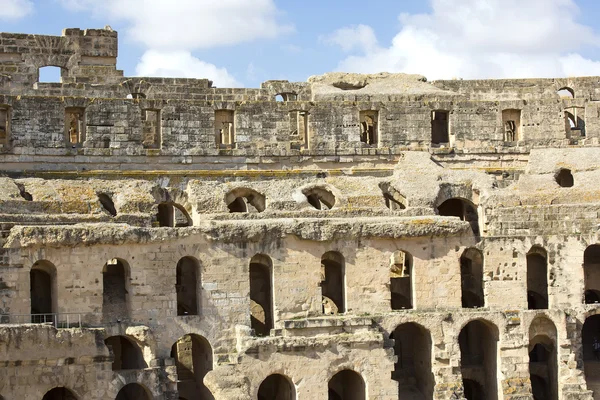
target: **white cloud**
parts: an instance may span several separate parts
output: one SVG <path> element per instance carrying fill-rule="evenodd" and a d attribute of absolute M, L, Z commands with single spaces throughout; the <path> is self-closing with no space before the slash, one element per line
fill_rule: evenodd
<path fill-rule="evenodd" d="M 107 0 L 103 1 L 81 0 L 60 0 L 65 8 L 77 10 L 91 10 L 98 16 L 105 16 L 112 20 L 123 20 L 129 23 L 126 33 L 133 39 L 149 48 L 164 50 L 189 50 L 209 48 L 252 41 L 258 39 L 273 38 L 293 30 L 292 26 L 278 23 L 278 12 L 273 0 L 173 0 L 169 1 L 159 0 Z"/>
<path fill-rule="evenodd" d="M 341 47 L 346 52 L 356 49 L 366 52 L 377 46 L 377 41 L 375 33 L 371 27 L 366 25 L 361 25 L 350 27 L 340 28 L 330 35 L 319 38 L 321 41 L 328 44 L 335 44 Z"/>
<path fill-rule="evenodd" d="M 345 51 L 356 49 L 360 50 L 341 61 L 337 70 L 369 73 L 382 71 L 416 73 L 422 74 L 431 79 L 464 78 L 543 77 L 600 74 L 600 63 L 583 57 L 576 52 L 587 46 L 598 46 L 600 37 L 593 29 L 576 21 L 579 10 L 572 0 L 431 0 L 432 10 L 429 14 L 403 14 L 399 17 L 402 27 L 389 47 L 380 47 L 375 36 L 369 37 L 370 28 L 342 28 L 329 36 L 329 43 L 335 43 Z"/>
<path fill-rule="evenodd" d="M 29 0 L 0 0 L 0 20 L 19 19 L 27 15 L 33 11 L 33 3 Z"/>
<path fill-rule="evenodd" d="M 206 78 L 213 81 L 215 86 L 220 87 L 238 87 L 242 85 L 232 76 L 228 72 L 225 68 L 219 68 L 213 64 L 207 63 L 193 56 L 190 52 L 184 51 L 168 51 L 148 50 L 144 54 L 136 68 L 136 72 L 137 76 L 158 77 Z"/>

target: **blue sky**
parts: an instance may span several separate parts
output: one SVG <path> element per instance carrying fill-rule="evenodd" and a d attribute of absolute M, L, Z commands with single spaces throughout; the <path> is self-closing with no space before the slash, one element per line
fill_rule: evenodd
<path fill-rule="evenodd" d="M 235 86 L 258 87 L 262 81 L 273 79 L 305 81 L 309 76 L 339 70 L 350 72 L 401 72 L 420 73 L 430 78 L 543 77 L 585 75 L 600 75 L 600 1 L 593 0 L 373 0 L 369 2 L 353 0 L 296 1 L 288 0 L 144 0 L 0 0 L 0 31 L 58 35 L 66 27 L 99 28 L 109 25 L 120 34 L 120 53 L 118 65 L 127 75 L 182 76 L 214 79 L 216 86 Z"/>

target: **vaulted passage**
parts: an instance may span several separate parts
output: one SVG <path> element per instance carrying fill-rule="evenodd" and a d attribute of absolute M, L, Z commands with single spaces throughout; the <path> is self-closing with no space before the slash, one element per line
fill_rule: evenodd
<path fill-rule="evenodd" d="M 175 203 L 169 202 L 165 202 L 158 205 L 157 221 L 160 227 L 184 227 L 193 225 L 192 220 L 188 213 L 183 206 Z"/>
<path fill-rule="evenodd" d="M 600 399 L 600 315 L 594 315 L 586 318 L 582 331 L 582 347 L 584 367 L 585 376 L 588 389 L 593 390 L 595 400 Z"/>
<path fill-rule="evenodd" d="M 445 201 L 438 206 L 438 214 L 441 216 L 451 216 L 460 218 L 463 221 L 467 221 L 471 226 L 471 228 L 475 236 L 479 236 L 479 232 L 478 215 L 477 210 L 474 204 L 468 200 L 460 198 L 452 198 Z"/>
<path fill-rule="evenodd" d="M 328 210 L 334 207 L 336 201 L 335 197 L 332 192 L 326 189 L 318 187 L 314 187 L 303 191 L 303 193 L 306 197 L 308 203 L 318 210 Z"/>
<path fill-rule="evenodd" d="M 122 388 L 117 395 L 116 400 L 150 400 L 153 398 L 147 389 L 141 385 L 136 383 L 130 383 Z"/>
<path fill-rule="evenodd" d="M 498 334 L 495 326 L 486 322 L 476 320 L 468 323 L 461 331 L 459 337 L 459 344 L 461 355 L 461 370 L 465 392 L 465 396 L 467 400 L 496 400 L 498 395 L 497 390 L 497 340 Z"/>
<path fill-rule="evenodd" d="M 129 268 L 126 262 L 120 259 L 114 259 L 108 260 L 103 269 L 103 317 L 106 322 L 119 320 L 128 318 L 129 314 L 128 297 L 128 288 Z"/>
<path fill-rule="evenodd" d="M 138 344 L 124 336 L 113 336 L 105 339 L 105 343 L 113 357 L 113 362 L 112 367 L 113 371 L 136 369 L 143 369 L 148 367 L 144 359 L 141 349 Z"/>
<path fill-rule="evenodd" d="M 591 245 L 585 250 L 583 263 L 585 286 L 585 291 L 584 295 L 586 304 L 591 304 L 600 303 L 600 245 Z"/>
<path fill-rule="evenodd" d="M 197 315 L 199 307 L 198 302 L 198 291 L 201 286 L 198 278 L 200 274 L 200 267 L 198 261 L 192 257 L 184 257 L 177 262 L 176 273 L 176 282 L 177 304 L 177 315 Z"/>
<path fill-rule="evenodd" d="M 547 255 L 545 250 L 539 247 L 535 246 L 527 253 L 527 289 L 528 309 L 548 309 L 548 288 Z"/>
<path fill-rule="evenodd" d="M 360 374 L 351 370 L 342 370 L 333 376 L 330 380 L 328 386 L 328 400 L 366 400 L 366 395 L 365 384 Z"/>
<path fill-rule="evenodd" d="M 77 397 L 68 389 L 63 387 L 59 387 L 51 390 L 46 393 L 42 399 L 43 400 L 77 400 Z"/>
<path fill-rule="evenodd" d="M 470 248 L 464 251 L 460 259 L 461 279 L 461 300 L 463 308 L 476 308 L 484 306 L 483 275 L 483 254 L 478 249 Z"/>
<path fill-rule="evenodd" d="M 534 320 L 531 325 L 529 331 L 529 367 L 530 377 L 534 399 L 547 400 L 558 400 L 558 373 L 556 340 L 557 336 L 556 328 L 552 321 L 543 317 L 539 317 Z"/>
<path fill-rule="evenodd" d="M 322 256 L 321 263 L 321 285 L 323 313 L 327 315 L 331 315 L 345 312 L 345 261 L 343 256 L 337 252 L 327 252 Z"/>
<path fill-rule="evenodd" d="M 286 376 L 279 374 L 275 374 L 267 377 L 261 384 L 258 391 L 258 400 L 295 400 L 295 390 L 294 386 Z"/>
<path fill-rule="evenodd" d="M 412 293 L 412 265 L 413 261 L 412 257 L 409 253 L 402 251 L 397 251 L 392 254 L 391 260 L 390 271 L 391 309 L 393 310 L 409 309 L 413 308 Z"/>
<path fill-rule="evenodd" d="M 230 213 L 260 212 L 264 211 L 266 207 L 266 199 L 264 195 L 254 190 L 247 188 L 237 188 L 228 193 L 225 197 L 225 201 L 228 207 Z"/>
<path fill-rule="evenodd" d="M 55 295 L 56 291 L 55 287 L 56 283 L 56 267 L 48 261 L 44 260 L 40 260 L 33 264 L 30 274 L 30 291 L 32 323 L 41 323 L 54 321 L 52 315 L 43 315 L 50 314 L 56 311 Z"/>
<path fill-rule="evenodd" d="M 213 364 L 212 349 L 208 341 L 203 337 L 196 335 L 186 335 L 178 340 L 172 347 L 171 352 L 171 357 L 175 359 L 177 370 L 177 387 L 180 398 L 210 400 L 215 398 L 204 384 L 203 380 L 206 374 L 213 369 Z"/>
<path fill-rule="evenodd" d="M 419 325 L 412 323 L 407 323 L 398 326 L 390 336 L 394 341 L 394 352 L 397 358 L 392 376 L 399 384 L 399 399 L 407 398 L 415 400 L 421 399 L 425 400 L 433 397 L 434 378 L 431 372 L 431 359 L 432 343 L 430 333 Z"/>
<path fill-rule="evenodd" d="M 250 288 L 251 326 L 257 336 L 268 336 L 273 326 L 272 301 L 272 261 L 267 255 L 258 254 L 251 259 L 249 268 Z"/>

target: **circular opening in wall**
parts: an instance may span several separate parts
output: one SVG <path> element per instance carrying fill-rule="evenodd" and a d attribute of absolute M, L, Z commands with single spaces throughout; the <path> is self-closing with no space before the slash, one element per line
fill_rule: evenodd
<path fill-rule="evenodd" d="M 574 185 L 574 178 L 570 169 L 561 169 L 556 173 L 555 178 L 556 182 L 562 187 L 573 187 Z"/>

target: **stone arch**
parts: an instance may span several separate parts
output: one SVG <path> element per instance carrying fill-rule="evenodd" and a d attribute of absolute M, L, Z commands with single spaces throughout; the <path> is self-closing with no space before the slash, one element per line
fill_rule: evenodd
<path fill-rule="evenodd" d="M 461 330 L 458 339 L 461 358 L 461 370 L 464 387 L 470 385 L 469 381 L 476 382 L 481 388 L 481 392 L 484 397 L 467 397 L 467 400 L 498 400 L 497 365 L 498 328 L 492 323 L 481 319 L 469 321 Z"/>
<path fill-rule="evenodd" d="M 47 260 L 38 260 L 32 266 L 30 273 L 30 308 L 32 316 L 32 322 L 37 323 L 52 322 L 53 318 L 50 314 L 58 312 L 57 291 L 57 270 L 54 264 Z"/>
<path fill-rule="evenodd" d="M 413 258 L 411 254 L 402 250 L 398 250 L 392 254 L 390 262 L 390 280 L 391 306 L 392 310 L 413 309 L 412 279 L 413 271 Z"/>
<path fill-rule="evenodd" d="M 175 360 L 177 371 L 177 389 L 181 398 L 182 397 L 193 399 L 197 398 L 201 399 L 210 400 L 215 399 L 210 391 L 204 384 L 204 376 L 213 369 L 213 350 L 208 340 L 200 335 L 188 334 L 179 339 L 171 348 L 171 357 Z"/>
<path fill-rule="evenodd" d="M 366 400 L 366 388 L 365 381 L 359 373 L 349 369 L 344 369 L 332 376 L 328 383 L 328 400 Z"/>
<path fill-rule="evenodd" d="M 568 98 L 575 98 L 575 92 L 571 87 L 565 86 L 557 90 L 557 94 L 561 99 Z"/>
<path fill-rule="evenodd" d="M 555 324 L 549 319 L 544 316 L 539 316 L 534 319 L 530 325 L 529 332 L 529 344 L 528 348 L 529 358 L 529 371 L 533 395 L 535 399 L 558 400 L 558 363 L 557 330 Z"/>
<path fill-rule="evenodd" d="M 134 340 L 126 336 L 121 335 L 117 336 L 112 336 L 105 339 L 104 342 L 113 358 L 112 371 L 131 370 L 136 370 L 148 368 L 148 366 L 144 358 L 142 350 L 139 344 Z"/>
<path fill-rule="evenodd" d="M 478 308 L 484 306 L 483 271 L 484 261 L 483 253 L 479 249 L 473 248 L 468 248 L 462 253 L 460 260 L 461 282 L 461 300 L 463 308 Z"/>
<path fill-rule="evenodd" d="M 258 336 L 269 336 L 270 330 L 274 327 L 273 308 L 273 265 L 270 257 L 263 254 L 256 254 L 250 261 L 249 268 L 250 290 L 251 324 L 252 328 Z"/>
<path fill-rule="evenodd" d="M 546 250 L 539 246 L 533 246 L 526 255 L 527 271 L 527 291 L 528 309 L 548 309 L 548 259 Z"/>
<path fill-rule="evenodd" d="M 320 284 L 322 296 L 323 313 L 328 315 L 346 312 L 345 295 L 345 259 L 341 253 L 334 251 L 324 253 L 321 259 L 321 282 Z"/>
<path fill-rule="evenodd" d="M 295 386 L 290 378 L 281 374 L 272 374 L 265 378 L 260 385 L 258 389 L 257 400 L 296 400 L 296 391 Z"/>
<path fill-rule="evenodd" d="M 407 198 L 403 195 L 388 182 L 382 182 L 378 184 L 381 190 L 386 207 L 392 211 L 396 211 L 403 210 L 407 208 Z"/>
<path fill-rule="evenodd" d="M 595 397 L 600 393 L 600 314 L 594 314 L 588 316 L 585 320 L 582 330 L 582 352 L 584 368 L 584 372 L 587 386 L 589 389 L 594 391 Z"/>
<path fill-rule="evenodd" d="M 115 400 L 133 400 L 131 399 L 140 400 L 149 400 L 153 399 L 153 397 L 148 389 L 144 386 L 138 383 L 129 383 L 122 388 L 118 393 Z"/>
<path fill-rule="evenodd" d="M 201 308 L 200 301 L 201 275 L 199 262 L 195 257 L 185 256 L 178 261 L 176 268 L 176 283 L 177 305 L 177 316 L 190 315 L 198 315 Z"/>
<path fill-rule="evenodd" d="M 392 375 L 393 379 L 397 381 L 399 386 L 399 398 L 412 398 L 416 393 L 420 393 L 423 399 L 433 398 L 433 392 L 435 383 L 433 375 L 431 371 L 432 365 L 432 340 L 430 332 L 421 325 L 414 323 L 405 323 L 400 325 L 394 330 L 390 336 L 394 341 L 394 353 L 397 358 Z"/>
<path fill-rule="evenodd" d="M 593 244 L 588 246 L 584 252 L 583 260 L 584 278 L 584 300 L 586 304 L 593 304 L 600 303 L 600 244 Z"/>
<path fill-rule="evenodd" d="M 163 202 L 158 205 L 158 209 L 157 216 L 158 225 L 162 227 L 183 227 L 192 226 L 193 222 L 187 210 L 180 204 L 172 202 Z"/>
<path fill-rule="evenodd" d="M 332 191 L 324 187 L 318 186 L 307 188 L 302 190 L 302 194 L 306 197 L 306 201 L 314 208 L 318 210 L 327 210 L 331 209 L 335 206 L 336 202 L 336 197 Z"/>
<path fill-rule="evenodd" d="M 225 195 L 225 202 L 228 208 L 231 213 L 240 212 L 263 212 L 266 208 L 266 197 L 262 194 L 253 189 L 247 188 L 237 188 L 232 190 Z"/>
<path fill-rule="evenodd" d="M 437 213 L 441 216 L 447 216 L 458 217 L 462 221 L 467 221 L 471 226 L 471 228 L 475 236 L 479 237 L 479 225 L 477 208 L 475 204 L 466 198 L 461 198 L 456 197 L 447 199 L 439 204 L 437 208 Z"/>
<path fill-rule="evenodd" d="M 130 269 L 128 264 L 125 260 L 118 258 L 114 258 L 107 261 L 102 270 L 103 280 L 103 294 L 102 307 L 103 319 L 107 322 L 111 322 L 118 321 L 129 318 L 129 308 L 130 287 L 129 283 L 130 275 Z"/>
<path fill-rule="evenodd" d="M 78 400 L 78 397 L 69 389 L 65 387 L 56 387 L 46 392 L 42 399 L 43 400 Z"/>

